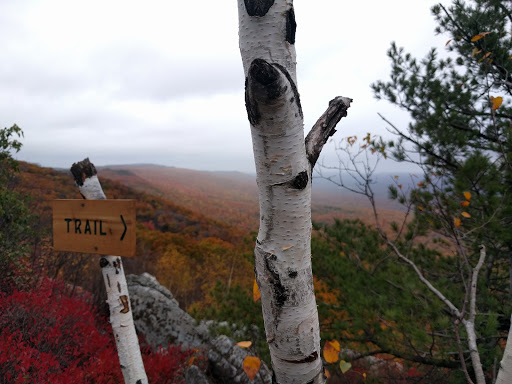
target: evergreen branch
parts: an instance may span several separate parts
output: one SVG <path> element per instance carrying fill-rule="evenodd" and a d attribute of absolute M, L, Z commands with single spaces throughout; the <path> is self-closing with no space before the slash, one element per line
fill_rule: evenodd
<path fill-rule="evenodd" d="M 382 120 L 383 120 L 392 127 L 397 134 L 404 139 L 416 145 L 419 149 L 423 151 L 427 154 L 437 159 L 449 167 L 453 169 L 458 169 L 460 166 L 448 160 L 432 151 L 428 149 L 418 141 L 413 139 L 413 138 L 406 135 L 402 132 L 388 120 L 382 115 L 378 113 Z"/>
<path fill-rule="evenodd" d="M 457 362 L 448 360 L 442 360 L 438 359 L 430 358 L 420 355 L 410 355 L 402 352 L 391 347 L 384 346 L 372 336 L 370 335 L 366 338 L 342 338 L 342 340 L 349 342 L 355 342 L 364 344 L 369 342 L 373 344 L 379 348 L 377 353 L 390 355 L 400 359 L 403 359 L 412 362 L 443 368 L 448 368 L 453 369 L 459 366 Z"/>
<path fill-rule="evenodd" d="M 450 126 L 460 131 L 462 131 L 470 133 L 482 139 L 498 144 L 507 144 L 507 142 L 502 141 L 496 138 L 491 137 L 480 132 L 472 129 L 468 127 L 455 123 L 450 123 Z M 461 111 L 456 111 L 459 112 Z M 487 149 L 489 148 L 484 148 Z"/>

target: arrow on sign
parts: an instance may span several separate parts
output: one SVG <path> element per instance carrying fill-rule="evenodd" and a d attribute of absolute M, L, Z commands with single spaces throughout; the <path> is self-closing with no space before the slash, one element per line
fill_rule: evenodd
<path fill-rule="evenodd" d="M 124 231 L 120 239 L 120 241 L 124 241 L 123 240 L 127 231 L 127 226 L 122 215 L 120 215 L 120 217 L 124 226 Z"/>

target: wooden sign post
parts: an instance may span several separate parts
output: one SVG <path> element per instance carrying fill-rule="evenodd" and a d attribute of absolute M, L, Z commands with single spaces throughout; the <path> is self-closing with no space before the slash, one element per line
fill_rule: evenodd
<path fill-rule="evenodd" d="M 110 322 L 112 327 L 125 384 L 148 384 L 131 310 L 129 295 L 121 256 L 131 257 L 136 255 L 135 231 L 136 227 L 135 200 L 107 200 L 100 184 L 95 166 L 87 158 L 72 165 L 71 171 L 78 189 L 84 200 L 54 200 L 53 205 L 53 218 L 54 250 L 61 250 L 106 255 L 99 258 L 99 263 L 105 284 L 110 314 Z"/>
<path fill-rule="evenodd" d="M 54 200 L 53 205 L 53 237 L 55 250 L 132 257 L 136 256 L 136 239 L 135 228 L 136 224 L 135 213 L 135 200 Z"/>

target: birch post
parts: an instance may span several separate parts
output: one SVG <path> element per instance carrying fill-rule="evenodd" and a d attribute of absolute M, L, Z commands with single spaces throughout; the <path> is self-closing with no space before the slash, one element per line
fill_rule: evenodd
<path fill-rule="evenodd" d="M 132 315 L 127 285 L 121 258 L 117 256 L 102 256 L 99 261 L 105 284 L 107 295 L 107 301 L 110 311 L 110 321 L 115 339 L 122 373 L 126 384 L 147 384 L 148 380 L 144 368 L 137 336 Z M 71 170 L 77 186 L 82 196 L 89 200 L 101 200 L 106 199 L 93 164 L 87 159 L 72 165 Z"/>
<path fill-rule="evenodd" d="M 275 383 L 325 383 L 320 352 L 320 332 L 311 265 L 311 178 L 312 170 L 324 144 L 335 131 L 334 127 L 347 112 L 351 99 L 338 97 L 331 101 L 327 109 L 304 141 L 303 116 L 296 80 L 295 34 L 296 24 L 292 0 L 238 0 L 239 20 L 239 43 L 246 80 L 245 100 L 248 117 L 250 122 L 260 201 L 260 226 L 255 249 L 255 267 L 256 279 L 261 293 L 262 307 L 267 340 L 269 344 Z"/>
<path fill-rule="evenodd" d="M 512 383 L 512 316 L 511 319 L 511 326 L 508 335 L 505 349 L 500 365 L 499 371 L 497 377 L 496 384 L 507 384 Z"/>

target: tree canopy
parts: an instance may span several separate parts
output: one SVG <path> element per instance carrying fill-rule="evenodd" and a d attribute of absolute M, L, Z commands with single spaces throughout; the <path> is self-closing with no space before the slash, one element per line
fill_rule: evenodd
<path fill-rule="evenodd" d="M 404 205 L 404 221 L 385 226 L 376 209 L 375 220 L 381 243 L 376 242 L 371 229 L 352 223 L 337 223 L 332 227 L 319 228 L 327 244 L 320 254 L 334 248 L 329 268 L 354 275 L 339 282 L 348 319 L 369 318 L 369 324 L 346 323 L 340 331 L 347 341 L 369 342 L 366 353 L 385 351 L 408 360 L 439 367 L 460 366 L 468 381 L 482 382 L 484 375 L 492 376 L 501 355 L 509 326 L 511 287 L 510 264 L 512 252 L 512 237 L 508 228 L 512 221 L 511 189 L 512 81 L 512 2 L 491 0 L 456 1 L 450 6 L 439 4 L 431 9 L 437 24 L 436 33 L 448 36 L 443 53 L 434 47 L 421 61 L 393 43 L 388 52 L 391 63 L 390 79 L 372 83 L 375 98 L 386 100 L 409 113 L 410 123 L 405 127 L 395 125 L 389 117 L 381 116 L 396 139 L 386 142 L 368 135 L 361 146 L 353 137 L 348 139 L 344 150 L 353 154 L 340 168 L 360 178 L 359 192 L 368 196 L 374 208 L 376 203 L 372 188 L 373 171 L 359 161 L 368 153 L 418 165 L 424 173 L 409 180 L 393 179 L 389 196 Z M 355 278 L 354 263 L 364 277 L 364 284 Z M 334 253 L 351 253 L 352 264 Z M 352 244 L 357 236 L 364 240 L 364 247 Z M 384 305 L 372 301 L 378 296 Z M 459 334 L 459 323 L 464 325 Z M 358 328 L 364 332 L 353 333 Z"/>
<path fill-rule="evenodd" d="M 20 138 L 24 135 L 22 131 L 16 124 L 8 128 L 0 129 L 0 269 L 5 269 L 7 277 L 2 285 L 6 285 L 9 278 L 12 263 L 16 263 L 21 255 L 26 254 L 28 247 L 28 240 L 30 239 L 32 215 L 26 205 L 26 197 L 19 193 L 13 188 L 15 184 L 18 170 L 18 163 L 13 157 L 13 153 L 17 153 L 21 148 L 22 144 L 16 137 Z"/>

